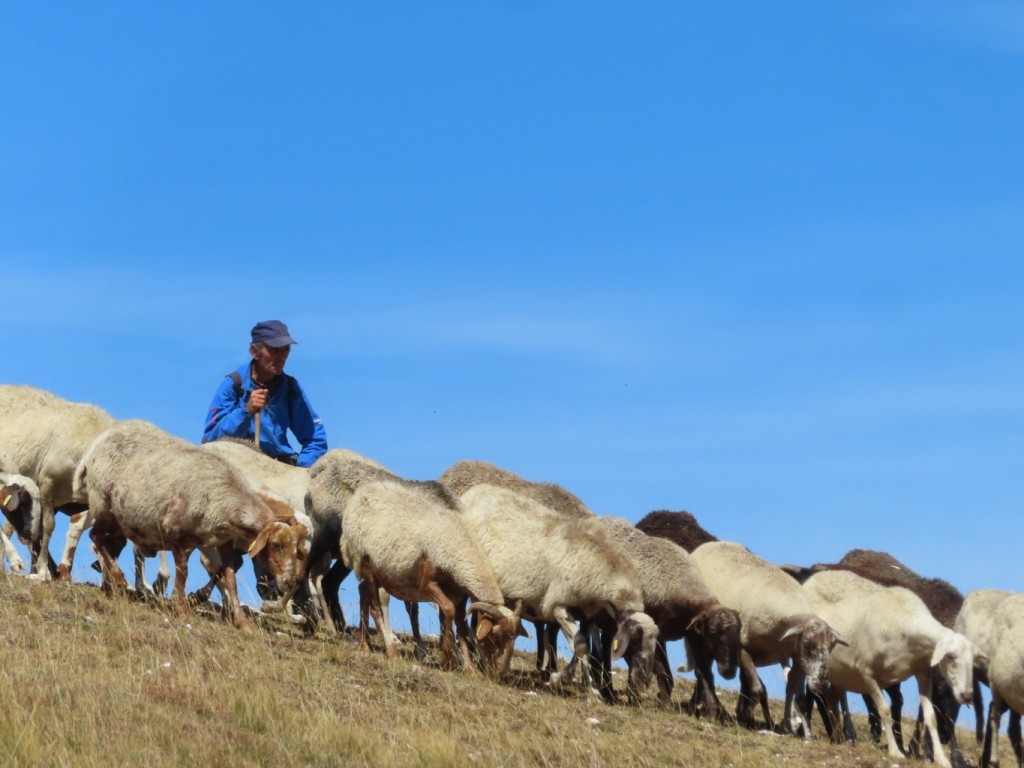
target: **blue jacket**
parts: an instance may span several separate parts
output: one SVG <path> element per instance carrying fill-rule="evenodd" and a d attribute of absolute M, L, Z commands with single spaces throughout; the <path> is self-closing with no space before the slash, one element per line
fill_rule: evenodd
<path fill-rule="evenodd" d="M 260 450 L 271 457 L 293 456 L 296 452 L 286 437 L 289 428 L 302 446 L 297 458 L 298 466 L 308 467 L 328 450 L 325 429 L 305 394 L 294 377 L 282 373 L 270 386 L 267 403 L 261 412 L 260 437 Z M 203 443 L 227 437 L 252 440 L 255 432 L 254 417 L 244 409 L 254 387 L 251 372 L 251 363 L 247 363 L 235 370 L 241 379 L 241 393 L 237 392 L 232 376 L 223 377 L 210 406 L 204 429 Z"/>

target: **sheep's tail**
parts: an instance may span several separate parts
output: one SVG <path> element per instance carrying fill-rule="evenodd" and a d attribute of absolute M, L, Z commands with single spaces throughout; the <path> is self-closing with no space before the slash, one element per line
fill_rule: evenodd
<path fill-rule="evenodd" d="M 86 456 L 81 460 L 77 466 L 73 476 L 72 487 L 72 493 L 74 497 L 84 496 L 87 488 L 86 478 L 87 474 L 87 464 L 86 459 L 90 457 L 88 452 Z"/>

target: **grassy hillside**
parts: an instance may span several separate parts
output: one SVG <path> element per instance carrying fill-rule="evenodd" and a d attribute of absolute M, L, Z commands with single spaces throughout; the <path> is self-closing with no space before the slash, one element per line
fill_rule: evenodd
<path fill-rule="evenodd" d="M 407 766 L 411 765 L 722 766 L 890 766 L 885 754 L 870 743 L 836 746 L 820 738 L 809 742 L 700 721 L 678 711 L 662 712 L 648 700 L 641 707 L 608 706 L 578 689 L 555 693 L 536 680 L 527 654 L 516 660 L 512 679 L 501 684 L 405 659 L 395 662 L 359 651 L 354 643 L 325 637 L 307 640 L 285 626 L 265 626 L 247 635 L 209 615 L 197 614 L 183 621 L 160 607 L 107 598 L 91 585 L 41 584 L 10 577 L 0 579 L 0 640 L 3 682 L 0 712 L 0 764 L 12 766 L 254 766 Z M 972 738 L 964 734 L 968 760 L 978 761 Z M 689 695 L 689 681 L 678 681 L 676 701 Z"/>

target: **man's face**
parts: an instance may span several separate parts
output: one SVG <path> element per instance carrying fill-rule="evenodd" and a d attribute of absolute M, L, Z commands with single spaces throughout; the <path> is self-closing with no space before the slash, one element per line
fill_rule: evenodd
<path fill-rule="evenodd" d="M 253 344 L 250 349 L 255 365 L 256 377 L 261 381 L 266 382 L 278 376 L 283 372 L 285 364 L 290 352 L 290 345 L 275 348 L 264 344 Z"/>

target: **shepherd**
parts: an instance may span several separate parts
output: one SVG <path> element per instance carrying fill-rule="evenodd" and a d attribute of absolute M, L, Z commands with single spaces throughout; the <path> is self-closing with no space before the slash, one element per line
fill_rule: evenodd
<path fill-rule="evenodd" d="M 297 380 L 283 371 L 292 345 L 296 343 L 285 324 L 278 319 L 259 322 L 251 328 L 250 360 L 224 377 L 216 391 L 209 409 L 204 428 L 203 443 L 229 437 L 254 441 L 258 449 L 276 460 L 303 467 L 309 467 L 328 450 L 324 426 Z M 302 447 L 296 453 L 288 438 L 289 429 Z"/>

